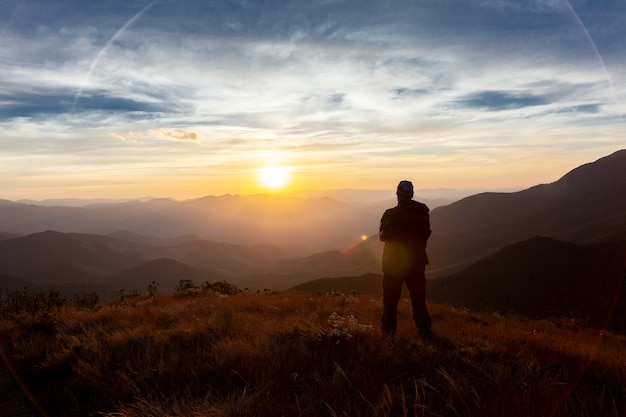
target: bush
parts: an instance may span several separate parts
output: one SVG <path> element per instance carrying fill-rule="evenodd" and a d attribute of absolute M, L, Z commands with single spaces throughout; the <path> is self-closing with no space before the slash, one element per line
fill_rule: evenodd
<path fill-rule="evenodd" d="M 181 279 L 177 285 L 175 290 L 176 292 L 176 296 L 182 297 L 196 295 L 199 291 L 199 287 L 196 286 L 192 280 L 188 279 Z"/>
<path fill-rule="evenodd" d="M 66 302 L 65 298 L 60 297 L 59 292 L 55 290 L 51 290 L 47 292 L 37 291 L 33 292 L 25 288 L 24 290 L 11 292 L 7 291 L 0 291 L 0 315 L 4 316 L 14 314 L 28 314 L 31 318 L 42 317 L 48 317 L 52 315 L 62 307 Z"/>
<path fill-rule="evenodd" d="M 212 283 L 205 282 L 202 287 L 203 290 L 208 290 L 213 291 L 220 294 L 229 295 L 235 295 L 243 292 L 239 288 L 239 287 L 226 281 L 217 281 Z"/>

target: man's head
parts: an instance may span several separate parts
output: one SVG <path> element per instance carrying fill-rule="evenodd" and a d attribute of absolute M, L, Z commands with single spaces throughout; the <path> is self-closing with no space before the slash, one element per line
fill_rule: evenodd
<path fill-rule="evenodd" d="M 413 184 L 409 181 L 407 180 L 403 180 L 398 184 L 396 194 L 398 198 L 398 200 L 410 200 L 413 198 L 414 194 Z"/>

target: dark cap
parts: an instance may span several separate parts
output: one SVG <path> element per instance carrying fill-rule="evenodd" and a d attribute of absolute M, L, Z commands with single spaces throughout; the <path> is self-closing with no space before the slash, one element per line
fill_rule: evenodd
<path fill-rule="evenodd" d="M 405 199 L 409 200 L 413 198 L 414 194 L 413 184 L 409 181 L 407 180 L 403 180 L 398 184 L 396 193 L 397 197 L 401 199 Z"/>

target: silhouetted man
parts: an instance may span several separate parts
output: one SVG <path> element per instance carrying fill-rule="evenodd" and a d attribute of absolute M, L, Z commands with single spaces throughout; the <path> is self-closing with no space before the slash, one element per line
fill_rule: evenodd
<path fill-rule="evenodd" d="M 431 233 L 429 215 L 429 208 L 424 204 L 413 200 L 414 190 L 411 181 L 402 180 L 398 185 L 396 193 L 398 205 L 385 211 L 381 219 L 379 231 L 379 239 L 385 242 L 382 261 L 383 277 L 383 298 L 382 331 L 387 336 L 393 336 L 396 330 L 397 320 L 397 307 L 401 296 L 402 286 L 405 282 L 412 302 L 413 319 L 421 337 L 427 340 L 432 338 L 431 319 L 427 309 L 425 297 L 426 280 L 425 275 L 425 268 L 428 263 L 428 258 L 426 252 L 427 241 Z"/>

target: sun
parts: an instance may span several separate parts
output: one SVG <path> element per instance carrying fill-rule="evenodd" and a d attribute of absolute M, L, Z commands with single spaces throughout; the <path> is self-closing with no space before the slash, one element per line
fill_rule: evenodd
<path fill-rule="evenodd" d="M 258 176 L 259 182 L 266 188 L 273 190 L 277 190 L 285 187 L 289 183 L 290 179 L 289 171 L 286 167 L 278 166 L 267 166 L 260 169 Z"/>

